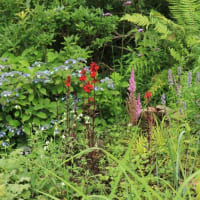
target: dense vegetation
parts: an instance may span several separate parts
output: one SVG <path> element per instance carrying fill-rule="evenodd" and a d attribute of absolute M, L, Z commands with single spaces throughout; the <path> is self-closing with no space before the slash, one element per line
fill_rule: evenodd
<path fill-rule="evenodd" d="M 4 200 L 27 199 L 45 200 L 50 199 L 58 200 L 95 199 L 118 199 L 122 200 L 141 199 L 196 199 L 200 199 L 200 73 L 200 3 L 196 0 L 135 0 L 129 1 L 121 0 L 83 0 L 79 1 L 71 0 L 0 0 L 0 166 L 0 199 Z"/>

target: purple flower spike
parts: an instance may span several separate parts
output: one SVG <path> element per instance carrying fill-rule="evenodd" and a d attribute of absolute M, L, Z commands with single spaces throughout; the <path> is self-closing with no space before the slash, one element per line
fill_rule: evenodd
<path fill-rule="evenodd" d="M 169 85 L 173 85 L 174 84 L 173 81 L 172 76 L 172 72 L 170 68 L 168 71 L 168 81 Z"/>
<path fill-rule="evenodd" d="M 180 65 L 178 68 L 178 76 L 181 76 L 182 69 Z"/>
<path fill-rule="evenodd" d="M 130 93 L 133 92 L 135 92 L 136 88 L 136 86 L 134 78 L 134 69 L 132 69 L 131 76 L 129 80 L 129 85 L 128 89 Z"/>
<path fill-rule="evenodd" d="M 131 1 L 127 1 L 122 5 L 126 6 L 124 5 L 129 5 L 133 3 Z"/>
<path fill-rule="evenodd" d="M 111 16 L 112 14 L 108 12 L 109 13 L 103 13 L 103 16 Z"/>
<path fill-rule="evenodd" d="M 142 57 L 142 54 L 138 54 L 138 57 Z"/>
<path fill-rule="evenodd" d="M 141 28 L 140 29 L 139 27 L 138 32 L 143 32 L 145 30 Z"/>
<path fill-rule="evenodd" d="M 166 99 L 165 94 L 162 94 L 161 99 L 161 104 L 166 105 Z"/>
<path fill-rule="evenodd" d="M 187 79 L 188 83 L 188 87 L 190 87 L 192 83 L 192 72 L 188 72 L 188 81 Z"/>
<path fill-rule="evenodd" d="M 183 102 L 183 107 L 186 111 L 187 107 L 187 106 L 186 102 Z"/>
<path fill-rule="evenodd" d="M 200 79 L 200 72 L 197 72 L 196 75 L 196 83 L 199 83 Z"/>

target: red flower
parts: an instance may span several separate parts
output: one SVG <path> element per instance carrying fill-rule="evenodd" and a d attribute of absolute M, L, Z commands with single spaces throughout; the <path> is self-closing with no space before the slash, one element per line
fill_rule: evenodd
<path fill-rule="evenodd" d="M 91 72 L 96 71 L 97 72 L 99 68 L 99 66 L 94 62 L 93 61 L 90 65 L 90 70 Z"/>
<path fill-rule="evenodd" d="M 84 75 L 80 77 L 79 78 L 80 81 L 85 81 L 86 80 L 86 76 Z"/>
<path fill-rule="evenodd" d="M 89 81 L 88 82 L 87 84 L 83 86 L 84 92 L 85 90 L 88 94 L 90 91 L 91 89 L 92 91 L 93 87 L 92 85 L 91 85 Z"/>
<path fill-rule="evenodd" d="M 66 87 L 70 87 L 71 83 L 71 77 L 69 76 L 67 76 L 67 78 L 65 82 L 65 85 Z"/>
<path fill-rule="evenodd" d="M 91 78 L 95 78 L 96 76 L 96 71 L 91 71 L 91 75 L 90 73 L 91 77 Z"/>
<path fill-rule="evenodd" d="M 144 98 L 146 98 L 149 102 L 152 96 L 152 94 L 149 90 L 147 93 L 146 91 Z"/>
<path fill-rule="evenodd" d="M 88 80 L 87 86 L 89 89 L 93 89 L 93 87 L 89 81 Z"/>
<path fill-rule="evenodd" d="M 94 98 L 93 97 L 89 97 L 88 100 L 88 102 L 94 102 Z"/>
<path fill-rule="evenodd" d="M 80 73 L 81 75 L 85 75 L 86 74 L 86 70 L 83 68 Z"/>
<path fill-rule="evenodd" d="M 86 86 L 88 85 L 84 85 L 83 88 L 85 92 L 89 93 L 90 91 L 90 89 Z"/>
<path fill-rule="evenodd" d="M 98 82 L 99 83 L 101 81 L 97 80 L 92 80 L 92 83 Z"/>

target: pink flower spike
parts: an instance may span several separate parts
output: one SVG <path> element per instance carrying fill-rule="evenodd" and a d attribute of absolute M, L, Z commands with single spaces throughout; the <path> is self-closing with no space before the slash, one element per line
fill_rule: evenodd
<path fill-rule="evenodd" d="M 129 85 L 128 89 L 130 93 L 133 92 L 135 92 L 136 88 L 136 84 L 134 78 L 134 69 L 132 69 L 131 76 L 129 80 Z"/>
<path fill-rule="evenodd" d="M 124 5 L 129 5 L 133 2 L 129 1 L 127 1 L 122 5 L 126 6 Z"/>
<path fill-rule="evenodd" d="M 142 111 L 142 109 L 140 97 L 140 93 L 138 93 L 136 105 L 136 106 L 137 120 L 139 118 Z"/>
<path fill-rule="evenodd" d="M 109 13 L 103 13 L 103 16 L 111 16 L 113 14 Z"/>

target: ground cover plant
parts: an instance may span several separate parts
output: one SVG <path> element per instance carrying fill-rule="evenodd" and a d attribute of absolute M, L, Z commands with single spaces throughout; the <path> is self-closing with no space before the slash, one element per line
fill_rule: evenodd
<path fill-rule="evenodd" d="M 27 199 L 45 200 L 50 199 L 58 200 L 117 199 L 124 200 L 139 199 L 160 200 L 200 199 L 200 156 L 199 152 L 200 140 L 200 83 L 199 50 L 199 2 L 192 0 L 179 0 L 146 1 L 142 0 L 126 1 L 84 1 L 78 2 L 73 0 L 47 1 L 2 0 L 0 4 L 0 11 L 2 16 L 0 20 L 0 70 L 0 199 L 4 200 Z"/>

